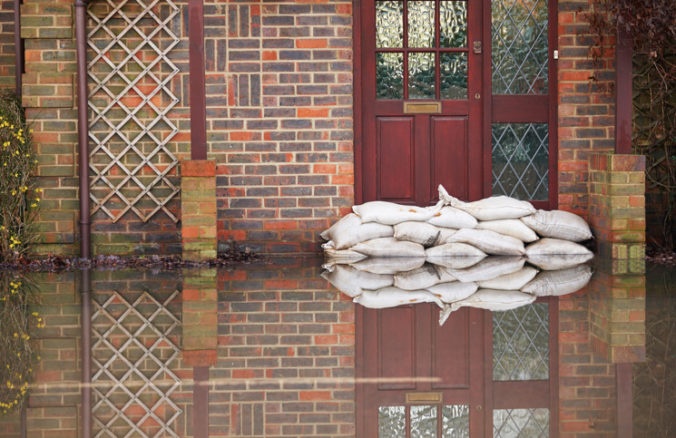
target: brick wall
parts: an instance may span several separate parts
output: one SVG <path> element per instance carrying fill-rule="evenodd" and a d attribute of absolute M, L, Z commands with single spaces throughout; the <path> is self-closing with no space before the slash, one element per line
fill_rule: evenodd
<path fill-rule="evenodd" d="M 4 0 L 0 2 L 0 90 L 15 90 L 15 58 L 16 50 L 14 38 L 15 31 L 14 20 L 14 0 Z"/>

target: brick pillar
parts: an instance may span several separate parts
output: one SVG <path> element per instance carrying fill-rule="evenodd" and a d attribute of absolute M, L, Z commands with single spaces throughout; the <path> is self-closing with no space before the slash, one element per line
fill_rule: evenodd
<path fill-rule="evenodd" d="M 601 256 L 619 260 L 643 260 L 645 256 L 645 157 L 640 155 L 617 155 L 608 153 L 592 154 L 590 161 L 590 198 L 589 221 L 598 241 L 598 251 Z"/>
<path fill-rule="evenodd" d="M 196 261 L 211 259 L 217 257 L 216 178 L 216 166 L 214 161 L 198 160 L 181 162 L 181 226 L 183 259 Z"/>
<path fill-rule="evenodd" d="M 184 364 L 197 367 L 214 365 L 216 361 L 218 304 L 217 291 L 217 274 L 215 269 L 206 269 L 195 272 L 185 271 L 183 283 L 182 332 L 182 345 Z"/>

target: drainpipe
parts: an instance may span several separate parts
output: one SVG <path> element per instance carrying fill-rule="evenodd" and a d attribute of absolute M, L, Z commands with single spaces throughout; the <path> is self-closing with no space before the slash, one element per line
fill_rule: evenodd
<path fill-rule="evenodd" d="M 632 154 L 632 124 L 633 120 L 632 85 L 632 36 L 618 24 L 616 50 L 616 103 L 615 107 L 616 117 L 616 137 L 615 154 Z"/>
<path fill-rule="evenodd" d="M 79 155 L 79 190 L 80 212 L 80 257 L 84 259 L 90 259 L 90 240 L 91 232 L 89 198 L 89 159 L 88 136 L 88 100 L 87 77 L 87 60 L 86 53 L 87 49 L 86 16 L 86 10 L 89 0 L 75 0 L 75 21 L 77 68 L 78 145 Z"/>
<path fill-rule="evenodd" d="M 21 0 L 14 0 L 14 28 L 15 30 L 14 34 L 15 56 L 15 82 L 16 94 L 19 99 L 21 99 L 22 91 L 22 76 L 24 69 L 24 51 L 23 40 L 21 37 L 21 25 L 20 21 L 21 17 L 20 9 L 22 2 Z"/>

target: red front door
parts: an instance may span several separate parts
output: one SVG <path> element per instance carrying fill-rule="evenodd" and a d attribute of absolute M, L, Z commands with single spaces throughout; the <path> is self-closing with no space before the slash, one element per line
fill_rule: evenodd
<path fill-rule="evenodd" d="M 363 0 L 359 9 L 361 16 L 361 97 L 362 125 L 361 152 L 357 158 L 357 200 L 361 202 L 378 199 L 417 205 L 427 205 L 437 199 L 437 186 L 442 183 L 451 194 L 462 199 L 477 199 L 485 194 L 482 158 L 482 59 L 482 37 L 481 2 L 458 0 L 407 0 L 401 1 Z"/>

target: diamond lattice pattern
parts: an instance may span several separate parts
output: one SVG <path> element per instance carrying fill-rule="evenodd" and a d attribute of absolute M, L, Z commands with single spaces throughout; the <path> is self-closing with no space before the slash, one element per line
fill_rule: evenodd
<path fill-rule="evenodd" d="M 179 10 L 171 0 L 144 1 L 140 0 L 117 1 L 108 0 L 90 2 L 88 9 L 89 24 L 88 43 L 90 58 L 88 64 L 90 121 L 89 126 L 90 154 L 90 195 L 93 202 L 92 214 L 101 211 L 116 222 L 130 210 L 145 222 L 160 211 L 166 213 L 175 223 L 178 219 L 168 204 L 179 192 L 176 174 L 178 161 L 168 146 L 178 129 L 168 115 L 179 101 L 170 88 L 172 80 L 180 71 L 168 56 L 180 40 L 171 28 L 180 25 Z"/>
<path fill-rule="evenodd" d="M 176 339 L 181 320 L 170 310 L 178 295 L 178 291 L 167 294 L 161 299 L 154 298 L 148 291 L 137 293 L 121 293 L 114 291 L 108 293 L 98 293 L 93 301 L 94 311 L 92 315 L 92 391 L 94 402 L 92 410 L 94 437 L 177 437 L 177 423 L 182 411 L 171 397 L 180 384 L 180 380 L 170 367 L 177 362 L 180 350 Z"/>

